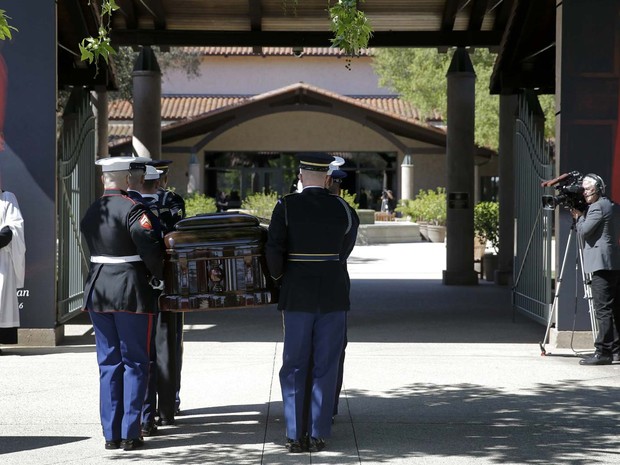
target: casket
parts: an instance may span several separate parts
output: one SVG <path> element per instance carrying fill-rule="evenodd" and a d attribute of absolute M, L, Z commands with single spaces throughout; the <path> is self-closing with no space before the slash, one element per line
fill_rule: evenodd
<path fill-rule="evenodd" d="M 264 248 L 267 238 L 267 229 L 252 215 L 226 212 L 200 215 L 184 219 L 177 223 L 174 231 L 167 234 L 164 238 L 166 253 L 164 272 L 164 289 L 159 301 L 161 311 L 182 312 L 251 307 L 270 304 L 277 302 L 277 293 L 267 270 Z"/>

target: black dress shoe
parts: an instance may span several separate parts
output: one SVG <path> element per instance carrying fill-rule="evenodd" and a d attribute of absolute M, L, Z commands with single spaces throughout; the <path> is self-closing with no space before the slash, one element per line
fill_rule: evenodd
<path fill-rule="evenodd" d="M 141 438 L 136 438 L 134 439 L 125 439 L 121 441 L 120 446 L 121 447 L 126 451 L 134 450 L 140 448 L 144 446 L 144 440 Z"/>
<path fill-rule="evenodd" d="M 580 365 L 610 365 L 612 362 L 612 357 L 605 355 L 603 355 L 597 352 L 591 356 L 580 360 Z"/>
<path fill-rule="evenodd" d="M 156 424 L 160 426 L 170 426 L 175 425 L 175 420 L 173 419 L 167 419 L 159 418 Z"/>
<path fill-rule="evenodd" d="M 319 452 L 325 449 L 326 445 L 325 440 L 321 438 L 319 438 L 311 437 L 309 441 L 309 451 L 312 452 Z"/>
<path fill-rule="evenodd" d="M 304 452 L 304 448 L 301 441 L 288 438 L 287 439 L 285 446 L 288 452 L 291 453 L 299 453 Z"/>
<path fill-rule="evenodd" d="M 112 441 L 106 441 L 105 445 L 105 449 L 108 450 L 110 450 L 119 449 L 121 442 L 120 440 L 114 440 Z"/>
<path fill-rule="evenodd" d="M 142 426 L 142 428 L 141 432 L 143 437 L 146 437 L 154 435 L 157 431 L 157 427 L 154 421 L 152 421 L 147 424 Z"/>

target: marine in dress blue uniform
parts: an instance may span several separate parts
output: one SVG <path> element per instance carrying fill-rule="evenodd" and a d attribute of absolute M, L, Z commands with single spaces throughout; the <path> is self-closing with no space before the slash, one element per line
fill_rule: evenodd
<path fill-rule="evenodd" d="M 183 343 L 183 336 L 184 314 L 180 312 L 161 312 L 158 317 L 156 341 L 157 351 L 158 381 L 158 408 L 159 414 L 158 425 L 175 425 L 175 415 L 180 414 L 180 395 Z M 169 165 L 173 162 L 169 160 L 155 160 L 149 163 L 162 172 L 160 176 L 160 186 L 157 191 L 159 216 L 164 235 L 174 230 L 176 223 L 185 217 L 185 204 L 183 198 L 178 194 L 167 188 Z"/>
<path fill-rule="evenodd" d="M 324 439 L 330 437 L 339 363 L 344 342 L 346 314 L 350 307 L 347 274 L 343 265 L 354 247 L 358 228 L 353 219 L 355 212 L 343 199 L 325 189 L 325 178 L 330 163 L 335 158 L 323 153 L 299 154 L 300 166 L 300 178 L 304 187 L 302 192 L 287 195 L 280 200 L 272 213 L 266 250 L 266 256 L 270 275 L 281 285 L 278 309 L 282 311 L 284 323 L 283 363 L 279 374 L 283 399 L 287 441 L 286 445 L 289 452 L 300 452 L 308 448 L 313 452 L 325 448 Z M 310 396 L 309 420 L 306 426 L 303 413 L 307 395 Z M 306 395 L 306 384 L 311 364 L 311 391 Z M 306 430 L 310 436 L 306 445 L 303 435 Z"/>
<path fill-rule="evenodd" d="M 123 448 L 128 451 L 142 446 L 140 417 L 148 380 L 149 341 L 155 304 L 150 281 L 163 278 L 163 254 L 159 234 L 150 221 L 146 207 L 127 196 L 126 187 L 130 169 L 139 167 L 131 157 L 113 157 L 97 161 L 103 168 L 104 194 L 90 206 L 80 224 L 81 230 L 89 249 L 91 257 L 90 269 L 85 286 L 83 310 L 89 312 L 95 333 L 97 356 L 100 374 L 100 416 L 107 449 Z"/>

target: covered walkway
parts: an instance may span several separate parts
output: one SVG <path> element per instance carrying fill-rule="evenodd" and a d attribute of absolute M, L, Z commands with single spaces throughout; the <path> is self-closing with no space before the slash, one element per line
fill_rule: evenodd
<path fill-rule="evenodd" d="M 281 319 L 273 308 L 192 314 L 187 316 L 181 415 L 176 426 L 161 428 L 158 435 L 147 439 L 146 448 L 134 452 L 104 451 L 98 415 L 98 378 L 92 329 L 82 317 L 69 323 L 64 345 L 57 347 L 6 347 L 0 359 L 0 460 L 3 465 L 90 464 L 379 464 L 466 465 L 539 463 L 581 465 L 620 463 L 617 422 L 620 405 L 620 365 L 582 368 L 573 352 L 567 349 L 542 358 L 538 345 L 545 328 L 518 314 L 513 322 L 509 288 L 483 283 L 478 286 L 442 286 L 441 277 L 445 251 L 444 244 L 417 243 L 357 247 L 350 260 L 353 308 L 351 313 L 343 395 L 328 449 L 318 454 L 286 455 L 283 447 L 284 431 L 278 373 L 281 361 Z"/>

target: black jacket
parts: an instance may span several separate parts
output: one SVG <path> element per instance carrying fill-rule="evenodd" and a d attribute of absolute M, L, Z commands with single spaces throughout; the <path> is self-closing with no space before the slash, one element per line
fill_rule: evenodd
<path fill-rule="evenodd" d="M 353 209 L 340 197 L 320 188 L 305 188 L 302 193 L 293 193 L 282 198 L 275 207 L 271 219 L 266 247 L 266 256 L 271 276 L 281 283 L 281 288 L 278 309 L 290 311 L 319 312 L 348 311 L 350 307 L 349 296 L 349 283 L 346 268 L 346 261 L 355 244 L 359 222 L 357 215 Z"/>
<path fill-rule="evenodd" d="M 101 312 L 122 311 L 141 313 L 152 313 L 157 309 L 149 279 L 153 276 L 163 280 L 163 252 L 160 232 L 150 219 L 150 213 L 146 206 L 129 198 L 124 190 L 106 190 L 103 195 L 90 206 L 80 224 L 81 230 L 92 256 L 121 257 L 139 255 L 143 261 L 110 264 L 91 263 L 84 291 L 84 309 Z"/>

